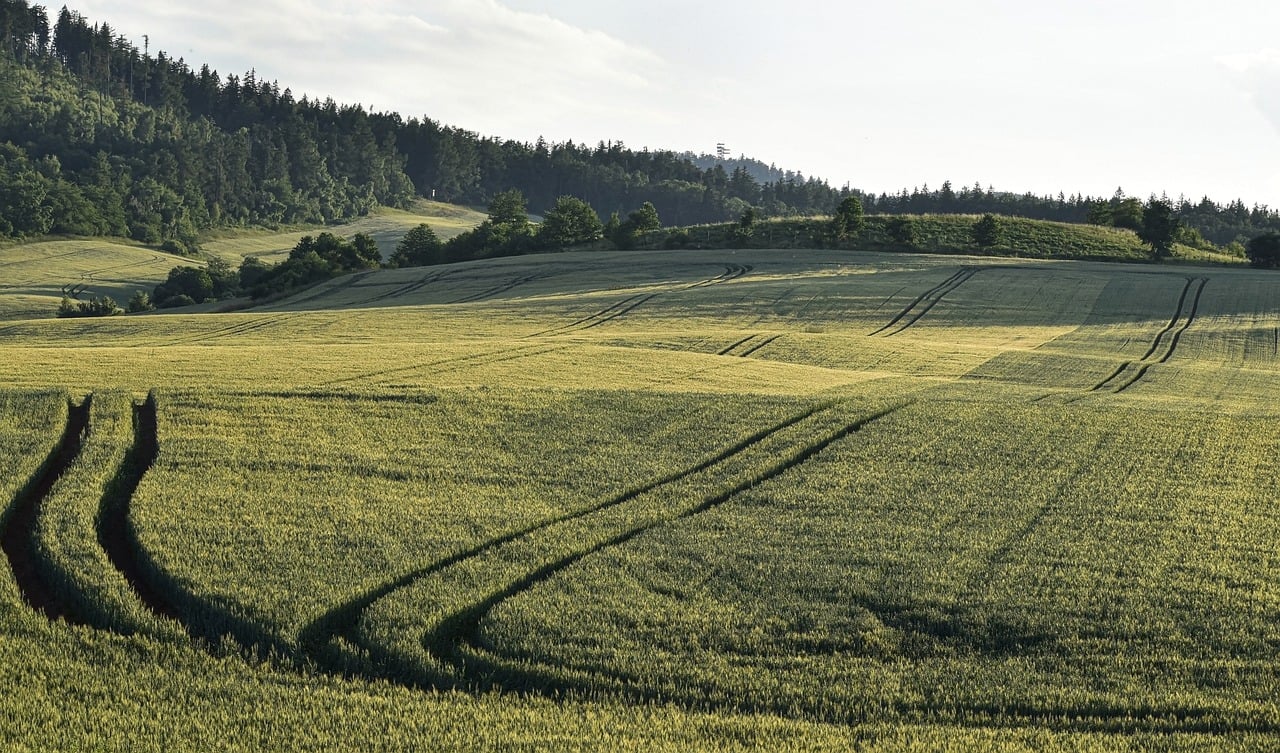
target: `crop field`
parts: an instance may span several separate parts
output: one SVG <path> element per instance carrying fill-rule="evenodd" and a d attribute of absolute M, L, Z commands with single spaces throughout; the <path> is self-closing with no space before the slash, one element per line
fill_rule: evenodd
<path fill-rule="evenodd" d="M 0 585 L 0 744 L 4 749 L 199 750 L 573 749 L 580 750 L 1266 750 L 1280 746 L 1280 407 L 1280 275 L 1240 268 L 786 249 L 561 253 L 355 274 L 240 312 L 59 320 L 10 316 L 0 323 L 0 492 L 5 560 Z M 18 265 L 0 268 L 0 285 L 24 285 Z M 265 239 L 239 238 L 223 251 L 243 255 Z M 20 311 L 1 289 L 0 311 Z"/>
<path fill-rule="evenodd" d="M 96 296 L 109 296 L 122 305 L 137 290 L 149 291 L 165 279 L 170 269 L 177 265 L 201 263 L 161 252 L 102 239 L 51 241 L 0 248 L 0 321 L 53 317 L 63 296 L 78 296 L 86 300 Z"/>

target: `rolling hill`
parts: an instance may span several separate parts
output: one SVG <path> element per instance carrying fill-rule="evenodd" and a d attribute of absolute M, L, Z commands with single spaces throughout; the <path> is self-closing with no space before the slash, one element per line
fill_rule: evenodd
<path fill-rule="evenodd" d="M 1241 268 L 807 249 L 723 249 L 550 254 L 351 275 L 242 313 L 13 321 L 0 326 L 0 358 L 12 365 L 0 402 L 6 554 L 14 575 L 0 579 L 0 664 L 13 691 L 0 698 L 3 736 L 28 747 L 98 748 L 121 736 L 169 748 L 577 747 L 590 749 L 937 748 L 1204 750 L 1266 748 L 1280 733 L 1274 701 L 1276 574 L 1274 507 L 1280 277 Z"/>

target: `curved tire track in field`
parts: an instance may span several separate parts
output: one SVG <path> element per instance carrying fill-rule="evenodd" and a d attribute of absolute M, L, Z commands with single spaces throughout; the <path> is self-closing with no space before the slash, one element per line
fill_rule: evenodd
<path fill-rule="evenodd" d="M 146 343 L 139 347 L 171 346 L 180 345 L 203 341 L 237 333 L 241 330 L 252 325 L 256 325 L 265 320 L 275 321 L 283 318 L 285 314 L 269 314 L 257 316 L 250 314 L 236 315 L 238 321 L 220 326 L 206 332 L 182 335 L 172 339 Z M 252 317 L 245 321 L 243 317 Z"/>
<path fill-rule="evenodd" d="M 360 305 L 366 305 L 413 293 L 450 276 L 457 274 L 458 270 L 445 270 L 431 273 L 419 279 L 388 292 L 380 294 L 361 303 Z"/>
<path fill-rule="evenodd" d="M 271 306 L 294 306 L 309 303 L 329 296 L 335 293 L 354 287 L 356 283 L 373 274 L 376 269 L 347 275 L 335 284 L 325 286 L 322 282 L 319 290 L 315 290 L 310 294 L 304 297 L 291 300 L 287 299 Z"/>
<path fill-rule="evenodd" d="M 1116 382 L 1133 367 L 1137 367 L 1128 378 L 1122 381 L 1112 390 L 1113 394 L 1122 393 L 1144 378 L 1154 365 L 1166 363 L 1173 356 L 1183 335 L 1194 322 L 1198 312 L 1202 294 L 1208 282 L 1208 278 L 1187 278 L 1177 303 L 1177 307 L 1171 320 L 1156 336 L 1145 354 L 1137 361 L 1125 361 L 1106 378 L 1092 387 L 1091 392 L 1099 391 Z M 1196 290 L 1191 296 L 1191 304 L 1184 317 L 1188 296 L 1194 285 Z M 1167 344 L 1159 358 L 1154 357 L 1167 337 Z"/>
<path fill-rule="evenodd" d="M 603 309 L 570 323 L 531 334 L 524 337 L 530 338 L 590 329 L 614 320 L 634 310 L 645 303 L 669 291 L 664 290 L 647 294 L 637 294 L 614 303 Z M 702 280 L 686 286 L 680 290 L 692 290 L 735 280 L 748 274 L 754 269 L 753 265 L 728 264 L 720 275 Z"/>
<path fill-rule="evenodd" d="M 495 538 L 411 572 L 362 594 L 330 610 L 300 631 L 300 641 L 309 659 L 334 670 L 395 680 L 404 679 L 390 661 L 373 672 L 360 662 L 345 658 L 333 645 L 337 638 L 345 639 L 371 655 L 376 653 L 378 647 L 361 645 L 355 634 L 358 623 L 375 602 L 422 579 L 484 554 L 499 547 L 559 525 L 584 518 L 590 515 L 617 507 L 666 485 L 672 484 L 721 464 L 759 444 L 775 434 L 799 423 L 832 406 L 820 404 L 759 431 L 741 441 L 694 465 L 658 478 L 589 507 L 561 515 Z M 439 678 L 419 678 L 411 679 L 409 684 L 432 686 Z"/>
<path fill-rule="evenodd" d="M 922 318 L 948 294 L 982 270 L 980 268 L 962 267 L 955 273 L 937 285 L 920 294 L 886 324 L 867 335 L 874 336 L 883 333 L 885 337 L 891 337 L 910 327 Z"/>
<path fill-rule="evenodd" d="M 719 351 L 718 351 L 716 355 L 729 355 L 736 349 L 759 336 L 758 332 L 756 333 L 740 339 Z"/>
<path fill-rule="evenodd" d="M 739 340 L 719 351 L 716 355 L 731 355 L 736 357 L 745 358 L 771 344 L 782 337 L 782 333 L 766 337 L 761 333 L 756 333 Z M 738 352 L 733 352 L 745 346 L 745 349 Z"/>
<path fill-rule="evenodd" d="M 193 635 L 191 626 L 183 622 L 181 616 L 173 606 L 148 580 L 139 560 L 140 544 L 129 518 L 133 498 L 144 475 L 151 469 L 158 455 L 158 435 L 156 398 L 153 391 L 143 403 L 133 405 L 134 441 L 101 502 L 97 524 L 98 542 L 112 564 L 128 583 L 136 597 L 155 614 L 177 621 Z"/>
<path fill-rule="evenodd" d="M 493 287 L 472 295 L 448 302 L 449 305 L 481 301 L 504 293 L 522 285 L 548 277 L 549 273 L 543 272 L 517 277 L 505 283 Z"/>
<path fill-rule="evenodd" d="M 10 507 L 0 541 L 25 603 L 51 620 L 62 618 L 75 621 L 75 615 L 59 597 L 40 571 L 33 535 L 40 508 L 54 485 L 76 459 L 89 428 L 89 417 L 92 399 L 91 394 L 78 406 L 68 400 L 67 421 L 62 436 L 35 475 L 17 495 Z"/>
<path fill-rule="evenodd" d="M 1155 337 L 1146 353 L 1138 360 L 1146 361 L 1155 353 L 1164 337 L 1174 329 L 1182 315 L 1183 310 L 1187 296 L 1193 282 L 1193 278 L 1186 278 L 1185 284 L 1179 296 L 1174 313 L 1169 322 Z"/>
<path fill-rule="evenodd" d="M 776 478 L 806 462 L 833 444 L 900 409 L 900 405 L 859 418 L 804 444 L 766 469 L 674 516 L 636 526 L 609 539 L 534 570 L 495 593 L 444 620 L 421 640 L 429 654 L 453 664 L 476 687 L 485 687 L 494 681 L 506 690 L 556 692 L 593 690 L 589 681 L 584 688 L 556 680 L 553 672 L 523 667 L 502 666 L 504 657 L 491 654 L 479 644 L 479 624 L 498 606 L 550 579 L 589 556 L 626 543 L 650 530 L 694 517 L 717 507 L 757 485 Z"/>
<path fill-rule="evenodd" d="M 1198 287 L 1193 297 L 1190 311 L 1186 320 L 1180 328 L 1174 332 L 1168 349 L 1157 363 L 1165 363 L 1172 357 L 1183 335 L 1193 323 L 1197 315 L 1203 291 L 1208 282 L 1208 278 L 1200 278 Z"/>

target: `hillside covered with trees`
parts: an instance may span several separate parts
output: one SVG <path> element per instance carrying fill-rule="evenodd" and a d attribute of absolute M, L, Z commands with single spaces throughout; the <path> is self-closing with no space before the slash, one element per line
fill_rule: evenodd
<path fill-rule="evenodd" d="M 105 22 L 95 23 L 65 6 L 53 15 L 26 0 L 0 0 L 0 239 L 52 234 L 125 236 L 180 252 L 192 251 L 201 232 L 216 227 L 329 224 L 363 215 L 376 205 L 403 207 L 416 196 L 483 206 L 508 189 L 521 191 L 533 213 L 543 214 L 565 195 L 582 198 L 603 218 L 651 204 L 669 226 L 732 221 L 751 208 L 762 218 L 827 214 L 847 196 L 858 196 L 869 214 L 999 214 L 1067 222 L 1136 227 L 1132 212 L 1141 202 L 1120 192 L 1106 200 L 1081 195 L 1044 197 L 981 188 L 924 187 L 894 194 L 868 194 L 747 158 L 723 159 L 669 151 L 633 150 L 620 143 L 530 143 L 486 137 L 430 119 L 367 111 L 362 106 L 301 97 L 253 72 L 226 75 L 159 52 L 138 49 Z M 1280 229 L 1280 214 L 1264 206 L 1248 208 L 1239 200 L 1222 206 L 1206 198 L 1172 202 L 1183 224 L 1221 245 Z"/>

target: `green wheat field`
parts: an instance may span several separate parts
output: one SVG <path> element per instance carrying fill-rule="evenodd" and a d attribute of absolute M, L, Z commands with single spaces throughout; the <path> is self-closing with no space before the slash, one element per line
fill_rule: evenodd
<path fill-rule="evenodd" d="M 245 311 L 49 320 L 62 284 L 102 279 L 126 292 L 160 280 L 172 262 L 130 247 L 106 262 L 72 241 L 0 250 L 0 487 L 7 563 L 0 584 L 0 739 L 7 750 L 389 750 L 486 749 L 1235 750 L 1280 746 L 1280 403 L 1280 276 L 1246 269 L 807 250 L 576 252 L 354 274 Z M 243 236 L 222 241 L 227 256 L 286 250 L 292 242 Z"/>

